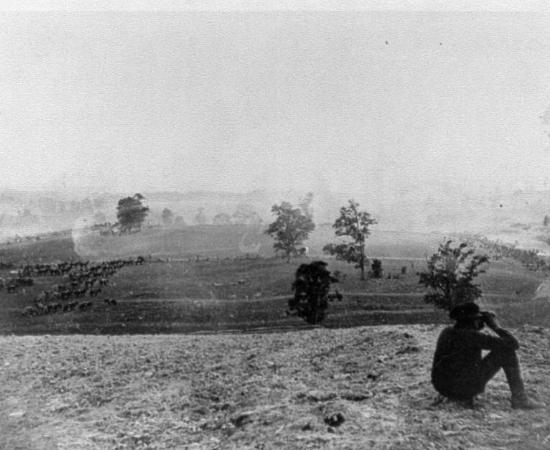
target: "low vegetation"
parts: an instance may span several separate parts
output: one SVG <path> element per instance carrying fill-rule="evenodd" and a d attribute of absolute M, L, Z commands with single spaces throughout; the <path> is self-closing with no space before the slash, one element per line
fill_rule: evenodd
<path fill-rule="evenodd" d="M 456 246 L 449 240 L 441 244 L 437 252 L 429 258 L 426 271 L 420 273 L 420 283 L 430 290 L 425 296 L 425 301 L 443 309 L 450 310 L 459 304 L 476 301 L 481 296 L 482 291 L 479 285 L 475 283 L 475 279 L 485 271 L 481 267 L 489 262 L 487 255 L 476 254 L 476 250 L 465 243 L 461 243 Z"/>
<path fill-rule="evenodd" d="M 330 292 L 331 284 L 339 282 L 327 268 L 327 264 L 323 261 L 314 261 L 308 264 L 302 264 L 298 267 L 292 287 L 295 295 L 288 302 L 289 310 L 295 313 L 309 324 L 317 324 L 322 322 L 326 318 L 329 301 L 337 300 L 342 301 L 343 296 L 337 290 L 331 294 Z"/>
<path fill-rule="evenodd" d="M 3 333 L 148 333 L 271 328 L 306 327 L 299 317 L 287 316 L 288 300 L 293 297 L 292 283 L 298 266 L 315 261 L 314 257 L 301 256 L 289 264 L 270 253 L 263 253 L 264 243 L 258 254 L 249 255 L 239 252 L 239 242 L 250 227 L 234 225 L 229 227 L 207 226 L 179 229 L 145 230 L 140 233 L 113 237 L 91 236 L 95 243 L 102 243 L 104 249 L 130 255 L 137 250 L 155 250 L 163 256 L 146 256 L 146 264 L 125 266 L 116 271 L 96 296 L 85 295 L 76 301 L 87 306 L 76 306 L 68 311 L 37 316 L 22 316 L 25 308 L 34 307 L 34 300 L 44 291 L 54 291 L 67 282 L 62 275 L 33 277 L 33 285 L 19 287 L 14 293 L 1 292 L 0 326 Z M 326 259 L 328 269 L 339 280 L 338 289 L 343 295 L 343 301 L 329 304 L 330 313 L 322 325 L 328 327 L 343 327 L 381 323 L 426 323 L 446 320 L 444 314 L 433 310 L 423 300 L 426 288 L 418 283 L 420 273 L 426 270 L 426 260 L 418 257 L 424 251 L 419 238 L 400 237 L 399 233 L 385 243 L 375 235 L 371 245 L 384 268 L 381 278 L 368 275 L 367 280 L 360 280 L 355 271 L 348 263 L 331 258 Z M 545 276 L 543 272 L 531 271 L 513 259 L 504 258 L 492 261 L 478 278 L 483 294 L 479 301 L 497 308 L 501 305 L 531 305 L 530 300 Z M 48 254 L 56 255 L 57 261 L 81 261 L 69 233 L 35 242 L 6 245 L 0 248 L 0 277 L 7 279 L 13 276 L 10 272 L 42 258 L 42 264 L 46 264 Z M 533 317 L 540 324 L 547 315 L 537 309 L 523 308 Z M 323 242 L 329 231 L 321 229 L 316 242 Z"/>

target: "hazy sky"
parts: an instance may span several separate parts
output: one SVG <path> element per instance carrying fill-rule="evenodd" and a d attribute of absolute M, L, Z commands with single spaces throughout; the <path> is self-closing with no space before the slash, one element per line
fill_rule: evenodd
<path fill-rule="evenodd" d="M 207 189 L 212 190 L 245 191 L 261 188 L 310 190 L 324 187 L 343 192 L 374 191 L 396 196 L 402 189 L 430 189 L 431 183 L 449 181 L 468 191 L 550 186 L 550 12 L 451 12 L 329 11 L 199 12 L 187 11 L 95 12 L 59 11 L 55 12 L 0 12 L 0 186 L 26 189 L 82 186 L 126 191 Z"/>

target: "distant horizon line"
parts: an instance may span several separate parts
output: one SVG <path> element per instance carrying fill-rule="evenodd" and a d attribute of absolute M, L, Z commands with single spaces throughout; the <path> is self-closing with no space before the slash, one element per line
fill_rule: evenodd
<path fill-rule="evenodd" d="M 282 189 L 257 188 L 244 191 L 227 191 L 216 189 L 211 190 L 205 189 L 188 190 L 178 189 L 147 189 L 137 190 L 133 189 L 124 191 L 117 189 L 109 190 L 108 188 L 92 189 L 71 187 L 67 188 L 46 188 L 4 187 L 0 187 L 0 195 L 7 193 L 30 194 L 42 193 L 63 194 L 100 195 L 133 195 L 137 193 L 152 195 L 166 194 L 171 195 L 196 195 L 203 194 L 231 196 L 242 196 L 254 194 L 278 194 L 285 193 L 306 194 L 310 192 L 316 194 L 316 189 L 298 189 L 294 188 Z M 550 186 L 548 187 L 535 187 L 508 189 L 501 187 L 495 187 L 489 190 L 486 190 L 486 194 L 493 195 L 497 193 L 505 194 L 530 193 L 539 193 L 550 192 Z M 361 193 L 359 192 L 345 192 L 332 190 L 327 188 L 324 190 L 332 194 L 345 196 L 348 195 L 352 197 Z M 480 192 L 466 192 L 460 190 L 468 195 L 480 194 Z M 456 186 L 458 191 L 460 187 Z M 407 190 L 405 189 L 396 189 L 399 190 Z"/>

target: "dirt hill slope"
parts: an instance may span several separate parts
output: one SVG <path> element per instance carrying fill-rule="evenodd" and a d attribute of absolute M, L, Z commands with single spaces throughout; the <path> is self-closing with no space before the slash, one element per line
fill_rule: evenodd
<path fill-rule="evenodd" d="M 283 333 L 259 334 L 189 335 L 0 337 L 0 448 L 9 449 L 214 449 L 313 449 L 324 448 L 347 449 L 373 448 L 412 449 L 545 449 L 550 448 L 550 417 L 547 410 L 536 412 L 515 411 L 510 408 L 508 389 L 502 374 L 492 381 L 475 410 L 464 409 L 453 403 L 434 403 L 436 396 L 429 382 L 429 369 L 436 338 L 442 327 L 417 325 L 366 327 L 334 330 L 320 329 Z M 520 355 L 527 387 L 540 400 L 550 406 L 550 329 L 524 327 L 514 331 L 522 344 Z"/>

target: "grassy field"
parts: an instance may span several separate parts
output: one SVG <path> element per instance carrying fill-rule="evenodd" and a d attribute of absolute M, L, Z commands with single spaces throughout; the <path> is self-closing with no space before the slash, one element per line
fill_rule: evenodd
<path fill-rule="evenodd" d="M 205 257 L 230 257 L 243 256 L 247 253 L 264 257 L 274 256 L 272 239 L 262 232 L 265 227 L 237 225 L 221 226 L 204 225 L 165 229 L 146 229 L 138 233 L 119 236 L 102 236 L 95 232 L 85 232 L 77 230 L 68 230 L 60 232 L 49 238 L 44 238 L 40 241 L 27 241 L 16 244 L 0 244 L 0 262 L 18 264 L 76 259 L 111 259 L 128 256 L 149 255 L 167 258 L 186 258 L 198 255 Z M 367 243 L 369 254 L 378 257 L 425 258 L 436 250 L 439 243 L 444 237 L 439 234 L 406 233 L 391 231 L 378 231 L 370 236 Z M 311 256 L 317 257 L 323 256 L 322 249 L 325 244 L 336 240 L 331 226 L 318 226 L 305 244 L 309 247 Z"/>
<path fill-rule="evenodd" d="M 115 274 L 99 296 L 92 299 L 93 306 L 90 310 L 51 314 L 37 317 L 25 317 L 21 314 L 24 307 L 32 305 L 34 299 L 41 291 L 61 282 L 61 277 L 36 277 L 34 285 L 13 294 L 2 293 L 1 325 L 4 333 L 69 333 L 74 332 L 91 333 L 166 332 L 235 329 L 248 329 L 260 327 L 294 327 L 303 325 L 300 320 L 285 314 L 288 299 L 292 294 L 291 285 L 297 265 L 311 260 L 304 257 L 289 264 L 279 258 L 259 259 L 240 258 L 204 261 L 150 262 L 142 266 L 125 267 Z M 390 323 L 403 321 L 398 311 L 418 310 L 420 322 L 432 322 L 437 315 L 421 301 L 422 289 L 417 284 L 417 275 L 411 272 L 398 278 L 361 281 L 353 267 L 333 260 L 330 265 L 331 270 L 339 270 L 343 273 L 338 288 L 346 293 L 344 301 L 333 303 L 326 325 L 334 327 L 376 323 Z M 388 272 L 399 272 L 401 261 L 392 260 L 386 265 Z M 103 303 L 105 298 L 117 299 L 117 305 L 113 306 Z M 387 310 L 391 316 L 382 319 L 376 311 Z"/>
<path fill-rule="evenodd" d="M 239 245 L 249 230 L 245 227 L 222 227 L 206 226 L 175 230 L 154 230 L 123 237 L 92 237 L 102 244 L 94 247 L 96 254 L 105 254 L 104 248 L 110 248 L 110 257 L 142 254 L 142 250 L 153 250 L 155 255 L 144 266 L 128 266 L 121 269 L 111 278 L 98 297 L 82 299 L 93 303 L 90 309 L 32 317 L 22 316 L 23 308 L 31 305 L 40 292 L 64 281 L 59 276 L 35 277 L 33 285 L 9 294 L 4 290 L 0 291 L 0 329 L 3 334 L 78 333 L 141 333 L 249 330 L 260 328 L 286 329 L 305 326 L 298 318 L 286 315 L 287 300 L 292 294 L 291 285 L 298 264 L 313 260 L 314 256 L 297 258 L 288 263 L 277 257 L 258 255 L 246 256 L 239 252 Z M 425 268 L 425 260 L 418 256 L 437 244 L 436 235 L 424 242 L 421 235 L 394 235 L 385 248 L 379 236 L 374 248 L 369 247 L 369 254 L 382 258 L 384 275 L 381 279 L 360 280 L 358 271 L 348 264 L 324 257 L 331 271 L 339 273 L 340 282 L 336 286 L 344 295 L 344 301 L 331 304 L 325 326 L 334 328 L 383 323 L 428 323 L 445 321 L 445 316 L 422 301 L 424 290 L 418 282 L 418 272 Z M 518 324 L 519 319 L 538 324 L 548 316 L 546 303 L 530 301 L 544 277 L 544 273 L 529 271 L 513 260 L 493 261 L 479 279 L 484 295 L 482 305 L 498 310 L 509 323 Z M 32 262 L 80 259 L 76 250 L 83 248 L 82 239 L 75 243 L 71 232 L 53 239 L 7 246 L 0 249 L 1 262 L 15 266 Z M 0 277 L 8 278 L 13 268 L 0 269 Z M 116 299 L 116 306 L 104 303 L 105 298 Z M 232 247 L 219 247 L 231 242 Z"/>

